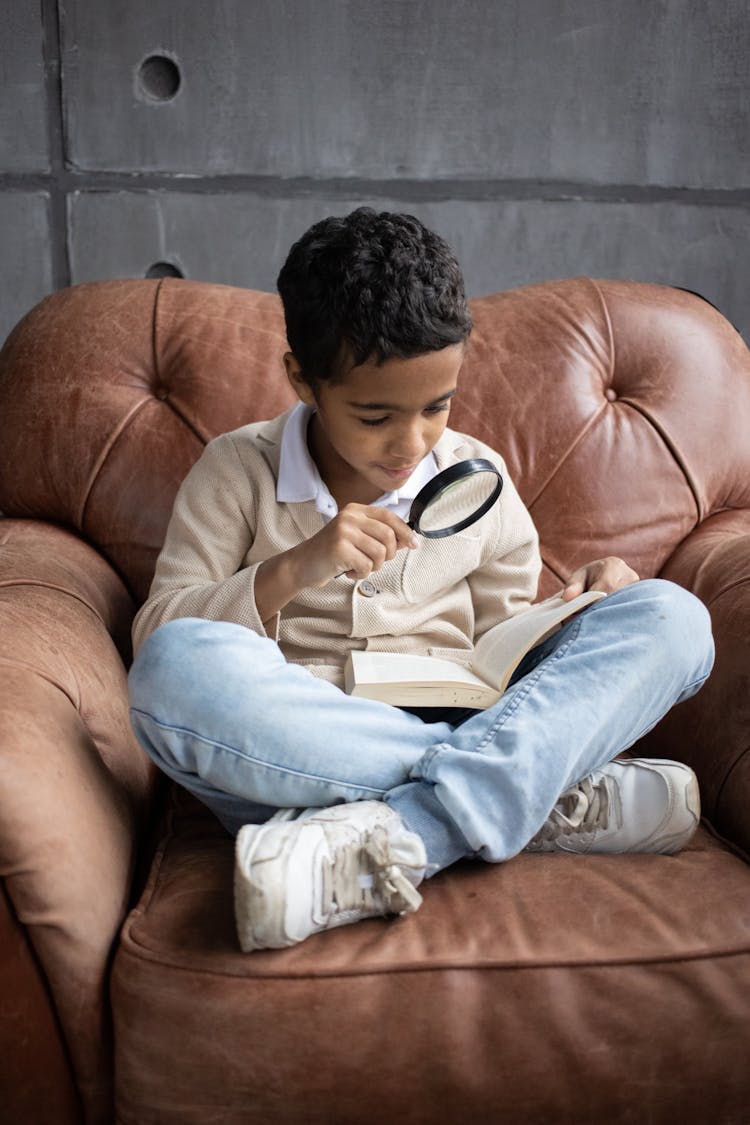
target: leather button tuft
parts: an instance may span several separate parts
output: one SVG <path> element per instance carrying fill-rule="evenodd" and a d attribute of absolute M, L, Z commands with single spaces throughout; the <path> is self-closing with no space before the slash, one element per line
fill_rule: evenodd
<path fill-rule="evenodd" d="M 611 402 L 616 401 L 618 397 L 617 393 L 613 387 L 608 387 L 605 391 L 605 398 Z"/>
<path fill-rule="evenodd" d="M 374 584 L 369 580 L 365 579 L 360 584 L 358 588 L 359 589 L 359 593 L 366 597 L 371 597 L 378 593 L 378 591 Z"/>
<path fill-rule="evenodd" d="M 164 400 L 168 398 L 169 392 L 167 388 L 162 386 L 156 389 L 154 393 L 156 398 L 160 400 Z"/>

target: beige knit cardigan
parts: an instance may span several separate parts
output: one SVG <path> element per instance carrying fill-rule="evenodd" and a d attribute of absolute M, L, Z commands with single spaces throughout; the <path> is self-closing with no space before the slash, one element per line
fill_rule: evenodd
<path fill-rule="evenodd" d="M 447 656 L 467 663 L 473 644 L 490 626 L 528 606 L 535 596 L 541 567 L 537 533 L 499 455 L 482 443 L 446 428 L 434 449 L 439 469 L 468 457 L 487 457 L 502 473 L 504 485 L 498 504 L 473 526 L 449 538 L 421 541 L 417 550 L 402 549 L 364 582 L 338 576 L 321 589 L 306 589 L 265 624 L 259 619 L 254 596 L 254 578 L 260 563 L 305 541 L 325 526 L 312 501 L 280 504 L 276 499 L 281 437 L 288 412 L 273 420 L 249 425 L 211 440 L 179 489 L 148 598 L 134 620 L 133 637 L 136 651 L 150 632 L 171 619 L 187 616 L 234 622 L 276 640 L 286 658 L 341 686 L 346 655 L 352 648 Z"/>

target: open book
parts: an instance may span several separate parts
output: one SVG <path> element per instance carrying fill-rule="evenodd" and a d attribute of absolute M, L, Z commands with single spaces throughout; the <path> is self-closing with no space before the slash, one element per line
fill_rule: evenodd
<path fill-rule="evenodd" d="M 464 707 L 482 710 L 496 703 L 505 690 L 514 671 L 528 651 L 552 633 L 564 621 L 588 605 L 605 596 L 602 591 L 587 591 L 565 603 L 560 594 L 538 603 L 491 628 L 476 644 L 467 666 L 446 658 L 370 651 L 351 651 L 345 664 L 345 687 L 347 693 L 406 707 Z"/>

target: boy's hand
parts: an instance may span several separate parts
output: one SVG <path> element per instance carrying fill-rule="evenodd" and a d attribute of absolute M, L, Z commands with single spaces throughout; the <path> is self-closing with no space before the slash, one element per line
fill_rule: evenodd
<path fill-rule="evenodd" d="M 577 569 L 568 579 L 562 592 L 563 600 L 568 601 L 587 590 L 601 590 L 608 594 L 640 580 L 638 574 L 621 559 L 616 557 L 608 557 L 587 564 Z"/>
<path fill-rule="evenodd" d="M 293 549 L 295 567 L 301 587 L 316 588 L 324 586 L 332 579 L 343 574 L 354 580 L 365 578 L 395 556 L 398 549 L 418 547 L 419 538 L 398 515 L 386 509 L 352 503 L 344 506 L 334 519 L 309 540 Z"/>

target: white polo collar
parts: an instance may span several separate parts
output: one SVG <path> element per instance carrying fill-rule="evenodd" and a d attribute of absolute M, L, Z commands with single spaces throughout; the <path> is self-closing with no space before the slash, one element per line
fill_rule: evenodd
<path fill-rule="evenodd" d="M 276 493 L 277 502 L 283 503 L 313 501 L 316 509 L 327 521 L 333 518 L 338 512 L 337 504 L 324 483 L 310 454 L 307 443 L 307 429 L 314 410 L 312 406 L 299 402 L 290 412 L 286 420 L 281 438 L 279 470 Z M 404 519 L 407 515 L 412 501 L 419 491 L 437 473 L 438 468 L 434 453 L 430 452 L 419 464 L 404 485 L 399 489 L 387 492 L 374 501 L 374 505 L 391 509 Z"/>

